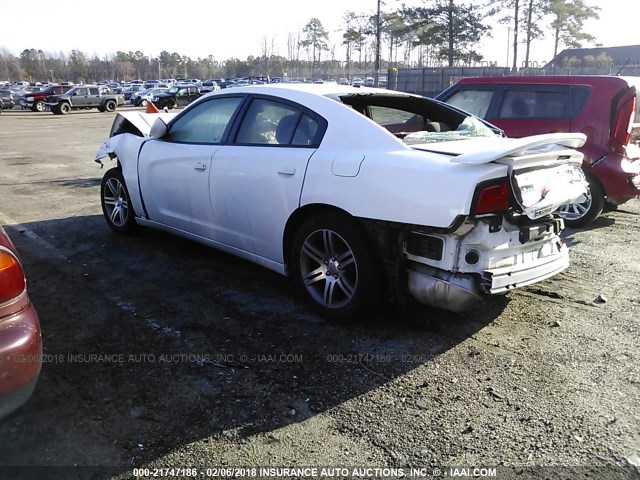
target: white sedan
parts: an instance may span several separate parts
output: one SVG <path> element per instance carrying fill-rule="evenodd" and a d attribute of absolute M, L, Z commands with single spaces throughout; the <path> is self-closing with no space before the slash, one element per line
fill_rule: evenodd
<path fill-rule="evenodd" d="M 392 91 L 332 84 L 316 85 L 281 84 L 226 89 L 207 94 L 177 114 L 118 113 L 109 138 L 100 148 L 96 161 L 108 155 L 118 163 L 104 175 L 101 191 L 102 208 L 109 227 L 122 234 L 142 225 L 169 231 L 239 256 L 293 278 L 295 286 L 324 316 L 337 319 L 353 318 L 388 300 L 402 303 L 412 297 L 425 304 L 455 311 L 467 310 L 486 297 L 549 278 L 569 266 L 568 249 L 559 236 L 564 224 L 554 211 L 587 192 L 581 168 L 582 155 L 573 149 L 585 143 L 583 134 L 553 134 L 517 139 L 505 139 L 499 130 L 470 115 L 435 100 Z"/>

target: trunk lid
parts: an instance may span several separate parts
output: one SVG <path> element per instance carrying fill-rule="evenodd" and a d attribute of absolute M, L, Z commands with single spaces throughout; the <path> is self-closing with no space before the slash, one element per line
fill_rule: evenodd
<path fill-rule="evenodd" d="M 574 149 L 582 146 L 586 140 L 586 136 L 579 133 L 558 133 L 532 136 L 518 139 L 494 138 L 481 138 L 438 143 L 412 145 L 416 149 L 449 155 L 452 163 L 474 166 L 491 163 L 502 164 L 508 166 L 508 178 L 512 194 L 520 209 L 528 218 L 535 220 L 548 215 L 565 204 L 574 202 L 587 193 L 588 185 L 581 167 L 583 155 Z"/>

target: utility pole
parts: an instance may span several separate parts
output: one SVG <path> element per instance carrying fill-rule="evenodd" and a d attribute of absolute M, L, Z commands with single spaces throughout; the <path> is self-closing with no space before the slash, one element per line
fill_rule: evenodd
<path fill-rule="evenodd" d="M 381 0 L 377 0 L 376 30 L 376 50 L 375 67 L 375 71 L 374 86 L 377 87 L 379 86 L 379 80 L 381 64 L 381 4 Z"/>
<path fill-rule="evenodd" d="M 158 61 L 158 80 L 159 82 L 162 77 L 161 74 L 161 65 L 162 63 L 159 58 Z"/>
<path fill-rule="evenodd" d="M 507 44 L 507 56 L 506 65 L 508 68 L 509 64 L 509 58 L 511 46 L 510 43 L 510 33 L 511 29 L 509 25 L 508 29 Z"/>

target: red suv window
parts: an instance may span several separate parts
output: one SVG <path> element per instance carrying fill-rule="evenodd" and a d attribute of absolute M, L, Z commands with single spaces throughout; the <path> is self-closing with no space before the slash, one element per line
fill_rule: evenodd
<path fill-rule="evenodd" d="M 556 91 L 514 90 L 505 90 L 497 118 L 570 118 L 570 113 L 569 98 L 566 92 Z"/>

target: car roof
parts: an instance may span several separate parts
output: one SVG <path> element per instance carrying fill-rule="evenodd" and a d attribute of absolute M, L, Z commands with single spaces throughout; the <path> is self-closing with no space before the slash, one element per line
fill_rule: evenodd
<path fill-rule="evenodd" d="M 551 75 L 547 76 L 539 75 L 533 75 L 529 76 L 504 76 L 482 77 L 466 77 L 458 81 L 458 84 L 539 84 L 564 85 L 608 85 L 629 83 L 628 77 L 624 77 L 600 75 Z"/>
<path fill-rule="evenodd" d="M 405 96 L 417 96 L 409 93 L 366 86 L 356 87 L 349 85 L 340 85 L 336 83 L 324 83 L 320 84 L 306 83 L 293 83 L 288 82 L 284 83 L 237 86 L 233 88 L 232 92 L 254 93 L 258 93 L 268 94 L 270 91 L 281 95 L 287 91 L 294 93 L 297 92 L 303 92 L 320 96 L 364 95 L 367 94 L 381 94 Z M 221 89 L 218 94 L 225 93 Z"/>

